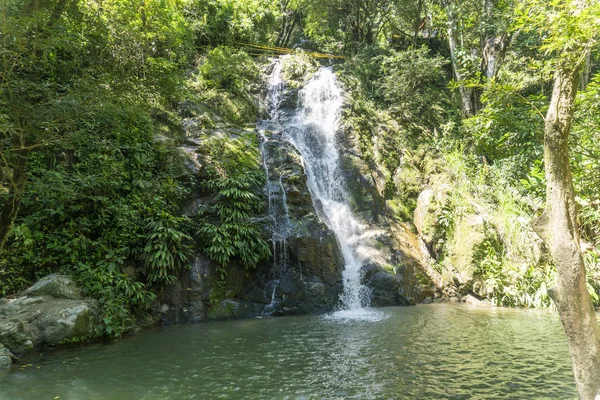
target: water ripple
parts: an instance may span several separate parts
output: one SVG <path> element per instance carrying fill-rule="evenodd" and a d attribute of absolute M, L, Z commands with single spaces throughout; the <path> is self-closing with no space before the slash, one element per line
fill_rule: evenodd
<path fill-rule="evenodd" d="M 361 317 L 348 312 L 334 313 L 324 317 L 312 316 L 207 323 L 158 329 L 113 343 L 49 352 L 24 360 L 35 366 L 0 377 L 0 400 L 59 398 L 72 400 L 189 399 L 520 399 L 566 399 L 576 397 L 567 345 L 558 317 L 543 311 L 478 308 L 452 305 L 430 305 L 380 310 L 366 310 Z"/>

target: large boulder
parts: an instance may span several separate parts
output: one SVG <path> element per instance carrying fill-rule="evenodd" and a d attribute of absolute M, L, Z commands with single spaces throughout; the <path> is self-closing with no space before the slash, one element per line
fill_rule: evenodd
<path fill-rule="evenodd" d="M 371 306 L 378 307 L 401 305 L 408 305 L 409 303 L 401 294 L 401 290 L 402 278 L 393 271 L 374 264 L 366 264 L 361 268 L 362 278 L 362 283 L 368 287 L 370 291 L 371 302 Z"/>
<path fill-rule="evenodd" d="M 430 243 L 432 239 L 430 228 L 432 218 L 431 208 L 434 197 L 434 191 L 431 189 L 426 189 L 419 194 L 416 207 L 414 212 L 413 219 L 414 224 L 419 234 L 426 242 Z"/>
<path fill-rule="evenodd" d="M 10 370 L 13 362 L 11 358 L 12 357 L 1 355 L 0 356 L 0 373 Z"/>
<path fill-rule="evenodd" d="M 23 294 L 30 297 L 35 296 L 49 296 L 57 298 L 74 299 L 78 300 L 82 298 L 81 290 L 75 282 L 67 275 L 51 274 L 42 278 L 29 288 L 24 291 Z"/>
<path fill-rule="evenodd" d="M 54 345 L 66 340 L 93 335 L 98 322 L 98 304 L 96 300 L 83 299 L 79 288 L 69 277 L 62 275 L 50 275 L 42 279 L 24 292 L 22 296 L 15 299 L 0 299 L 0 342 L 17 353 L 22 353 L 44 345 Z"/>

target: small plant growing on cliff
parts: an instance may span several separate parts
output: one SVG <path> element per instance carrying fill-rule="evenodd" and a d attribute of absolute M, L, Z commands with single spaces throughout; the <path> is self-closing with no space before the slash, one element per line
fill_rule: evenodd
<path fill-rule="evenodd" d="M 270 257 L 270 248 L 262 236 L 261 227 L 251 218 L 264 209 L 264 202 L 258 194 L 265 182 L 265 174 L 260 168 L 258 153 L 254 146 L 249 146 L 245 139 L 212 139 L 205 147 L 208 174 L 212 177 L 201 184 L 203 189 L 214 198 L 214 202 L 199 210 L 195 218 L 197 225 L 196 234 L 202 244 L 202 249 L 210 259 L 216 262 L 219 278 L 222 282 L 227 276 L 227 266 L 232 259 L 238 259 L 245 268 L 254 268 L 260 260 Z"/>
<path fill-rule="evenodd" d="M 197 233 L 203 244 L 203 248 L 207 255 L 220 266 L 219 270 L 222 279 L 225 278 L 226 272 L 225 267 L 232 258 L 238 258 L 244 267 L 252 268 L 262 259 L 267 258 L 270 254 L 269 246 L 261 237 L 261 229 L 251 221 L 251 213 L 262 210 L 262 203 L 259 197 L 252 192 L 252 188 L 257 186 L 262 180 L 260 174 L 250 174 L 233 178 L 220 178 L 208 181 L 206 186 L 216 192 L 216 203 L 201 211 L 200 215 L 208 216 L 210 220 L 200 224 Z"/>
<path fill-rule="evenodd" d="M 165 281 L 169 282 L 175 279 L 174 273 L 184 265 L 188 258 L 187 253 L 188 248 L 185 244 L 185 240 L 191 240 L 191 237 L 181 230 L 180 226 L 188 218 L 175 216 L 167 212 L 161 211 L 156 218 L 151 220 L 147 224 L 147 228 L 149 232 L 144 249 L 144 262 L 147 272 L 149 282 Z"/>

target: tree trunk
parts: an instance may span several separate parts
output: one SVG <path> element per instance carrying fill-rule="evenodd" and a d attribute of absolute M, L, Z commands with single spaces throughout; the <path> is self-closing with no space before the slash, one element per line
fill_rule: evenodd
<path fill-rule="evenodd" d="M 294 13 L 294 15 L 286 35 L 285 36 L 281 45 L 281 47 L 289 47 L 291 36 L 295 29 L 298 23 L 298 18 L 299 20 L 298 14 Z"/>
<path fill-rule="evenodd" d="M 422 17 L 421 17 L 423 6 L 423 0 L 418 0 L 417 5 L 417 9 L 414 21 L 413 32 L 413 46 L 416 46 L 418 42 L 418 37 L 422 21 Z"/>
<path fill-rule="evenodd" d="M 472 89 L 465 86 L 464 79 L 457 57 L 457 52 L 459 47 L 457 19 L 453 9 L 453 4 L 449 2 L 444 4 L 447 12 L 448 22 L 448 37 L 451 56 L 451 62 L 455 77 L 459 85 L 459 90 L 462 103 L 462 111 L 465 116 L 470 116 L 474 115 L 475 111 L 472 99 L 473 96 Z"/>
<path fill-rule="evenodd" d="M 28 150 L 20 150 L 15 153 L 16 160 L 13 169 L 13 175 L 10 181 L 9 191 L 7 200 L 0 213 L 0 254 L 7 240 L 10 231 L 17 217 L 21 202 L 26 180 Z"/>
<path fill-rule="evenodd" d="M 581 400 L 589 400 L 594 399 L 600 387 L 600 331 L 591 299 L 587 290 L 584 264 L 579 244 L 579 231 L 575 198 L 569 159 L 568 139 L 580 72 L 580 68 L 563 65 L 556 72 L 551 102 L 545 121 L 544 149 L 545 173 L 547 182 L 546 203 L 544 212 L 534 223 L 534 228 L 546 242 L 557 268 L 558 278 L 556 286 L 549 291 L 550 295 L 557 307 L 568 341 L 578 393 Z"/>
<path fill-rule="evenodd" d="M 585 59 L 585 64 L 582 71 L 581 75 L 580 88 L 582 91 L 585 90 L 587 86 L 590 81 L 591 69 L 591 53 L 589 50 L 586 54 Z"/>
<path fill-rule="evenodd" d="M 490 36 L 485 38 L 482 53 L 482 71 L 489 82 L 497 76 L 505 56 L 508 39 L 507 41 L 507 35 L 505 34 L 498 36 Z"/>

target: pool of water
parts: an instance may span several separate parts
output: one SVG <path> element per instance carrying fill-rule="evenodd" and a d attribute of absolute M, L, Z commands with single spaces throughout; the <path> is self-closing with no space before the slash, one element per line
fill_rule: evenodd
<path fill-rule="evenodd" d="M 576 393 L 566 341 L 558 317 L 549 312 L 436 304 L 411 307 L 378 309 L 367 319 L 363 313 L 356 319 L 351 315 L 309 316 L 214 322 L 160 328 L 114 342 L 46 352 L 24 359 L 30 366 L 0 377 L 0 400 L 39 399 L 124 399 L 426 399 L 505 399 L 576 398 Z"/>

